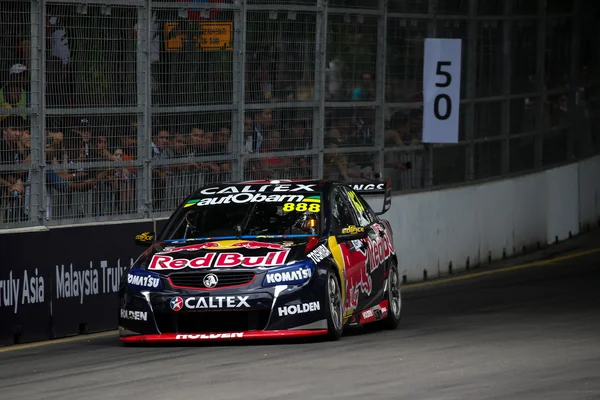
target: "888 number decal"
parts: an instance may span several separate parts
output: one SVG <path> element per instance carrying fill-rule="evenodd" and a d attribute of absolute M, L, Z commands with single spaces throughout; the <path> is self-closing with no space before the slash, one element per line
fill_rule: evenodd
<path fill-rule="evenodd" d="M 283 211 L 286 212 L 298 211 L 299 212 L 307 212 L 305 211 L 316 213 L 320 212 L 321 207 L 320 204 L 316 203 L 304 203 L 300 202 L 302 203 L 285 203 L 283 207 Z"/>

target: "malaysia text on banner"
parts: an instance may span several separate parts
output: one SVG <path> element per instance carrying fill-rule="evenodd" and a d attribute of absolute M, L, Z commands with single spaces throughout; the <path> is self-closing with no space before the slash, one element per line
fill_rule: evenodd
<path fill-rule="evenodd" d="M 423 87 L 424 106 L 423 117 L 423 143 L 459 143 L 459 114 L 461 79 L 461 65 L 462 39 L 445 39 L 429 38 L 425 40 Z"/>

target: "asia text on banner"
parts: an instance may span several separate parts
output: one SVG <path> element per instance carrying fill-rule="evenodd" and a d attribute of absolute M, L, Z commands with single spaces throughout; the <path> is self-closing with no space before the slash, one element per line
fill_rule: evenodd
<path fill-rule="evenodd" d="M 461 80 L 462 39 L 445 39 L 429 38 L 425 40 L 423 87 L 424 106 L 423 115 L 423 143 L 459 143 L 459 115 Z"/>

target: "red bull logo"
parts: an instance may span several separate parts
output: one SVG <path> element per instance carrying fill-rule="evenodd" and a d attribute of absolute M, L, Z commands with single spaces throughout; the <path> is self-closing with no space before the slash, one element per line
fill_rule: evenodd
<path fill-rule="evenodd" d="M 203 243 L 185 246 L 175 247 L 166 247 L 159 253 L 170 253 L 186 251 L 190 252 L 194 252 L 206 249 L 214 249 L 222 247 L 218 242 L 207 242 Z"/>
<path fill-rule="evenodd" d="M 242 240 L 227 240 L 223 241 L 207 242 L 184 246 L 176 247 L 166 247 L 157 254 L 162 254 L 180 252 L 195 252 L 203 250 L 228 250 L 244 248 L 249 249 L 263 249 L 283 251 L 289 250 L 289 246 L 287 244 Z"/>
<path fill-rule="evenodd" d="M 176 258 L 166 255 L 157 254 L 153 256 L 150 262 L 148 270 L 179 270 L 187 268 L 192 269 L 221 268 L 231 268 L 235 267 L 250 268 L 263 267 L 270 268 L 285 265 L 289 252 L 289 248 L 284 251 L 269 251 L 266 255 L 254 256 L 249 256 L 234 252 L 210 252 L 198 257 L 190 259 Z"/>
<path fill-rule="evenodd" d="M 231 245 L 232 248 L 260 249 L 265 249 L 285 251 L 288 250 L 288 247 L 278 243 L 263 242 L 253 241 L 246 241 L 242 242 L 238 242 Z"/>

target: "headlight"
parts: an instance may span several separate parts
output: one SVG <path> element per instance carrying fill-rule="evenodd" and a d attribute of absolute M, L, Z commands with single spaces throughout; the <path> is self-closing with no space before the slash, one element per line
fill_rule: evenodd
<path fill-rule="evenodd" d="M 307 261 L 302 261 L 283 267 L 278 268 L 271 270 L 266 274 L 262 284 L 265 287 L 280 285 L 299 285 L 309 281 L 312 276 L 314 269 L 312 261 L 306 260 Z"/>
<path fill-rule="evenodd" d="M 149 271 L 144 270 L 139 268 L 133 267 L 129 272 L 127 278 L 127 283 L 129 288 L 136 290 L 162 290 L 162 284 L 160 275 Z"/>

